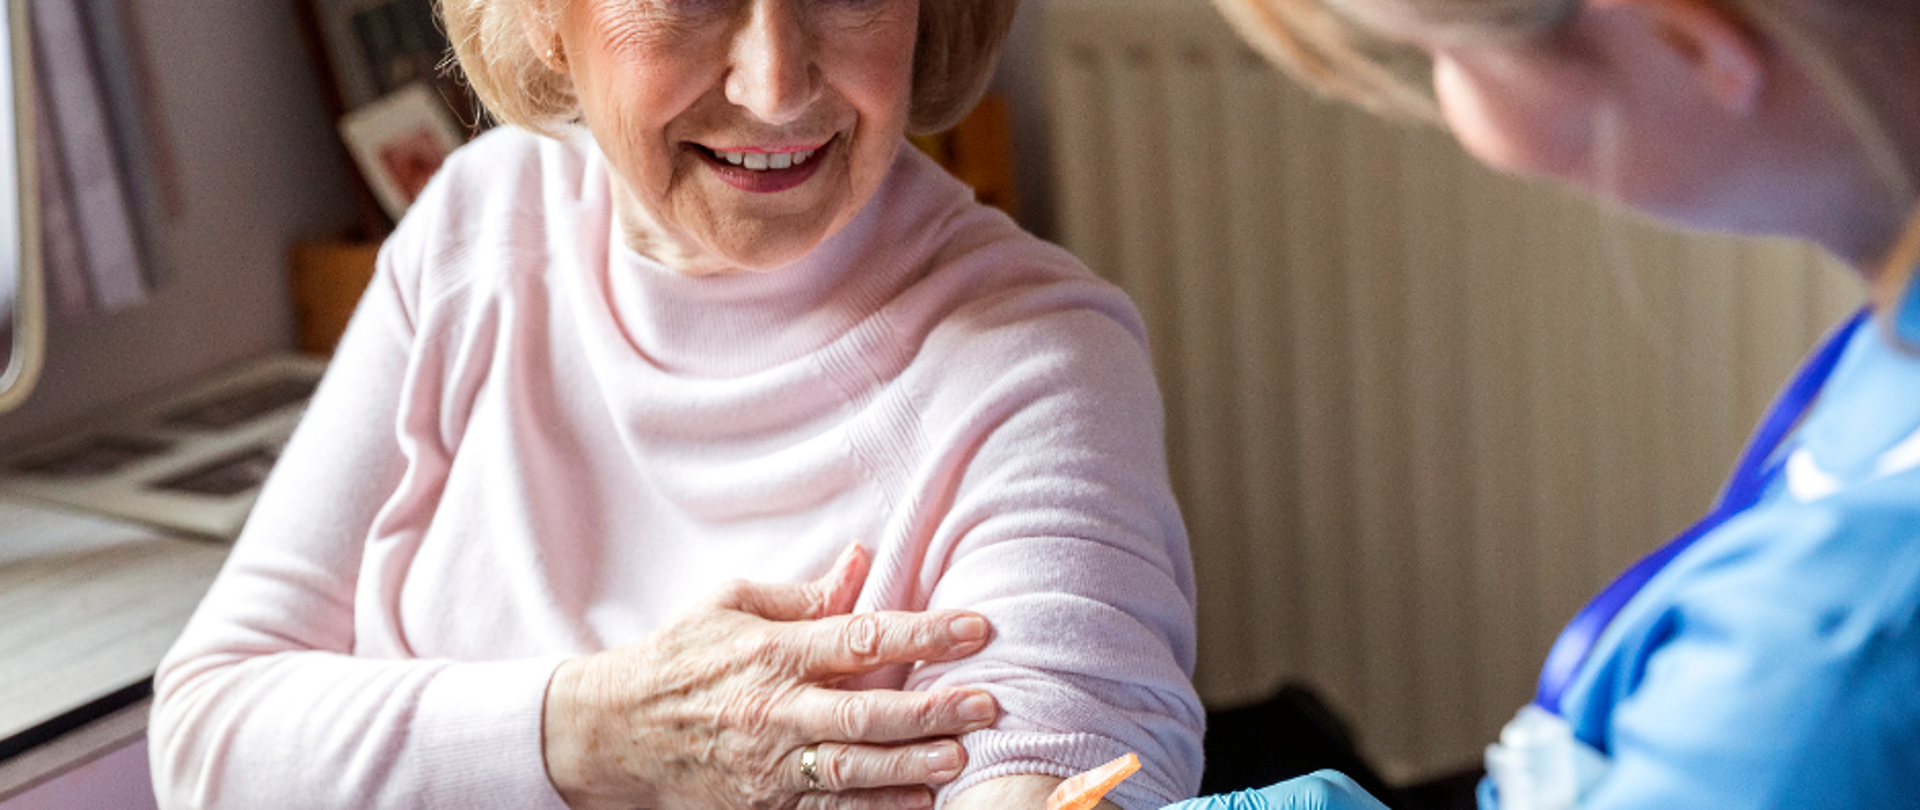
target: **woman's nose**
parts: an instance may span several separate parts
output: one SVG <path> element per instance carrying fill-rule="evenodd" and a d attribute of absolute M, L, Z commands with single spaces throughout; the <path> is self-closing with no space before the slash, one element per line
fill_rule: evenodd
<path fill-rule="evenodd" d="M 753 0 L 751 15 L 735 37 L 731 66 L 724 86 L 729 102 L 746 109 L 762 120 L 774 124 L 784 124 L 795 120 L 811 106 L 820 92 L 821 79 L 814 59 L 814 44 L 797 3 L 792 0 Z"/>

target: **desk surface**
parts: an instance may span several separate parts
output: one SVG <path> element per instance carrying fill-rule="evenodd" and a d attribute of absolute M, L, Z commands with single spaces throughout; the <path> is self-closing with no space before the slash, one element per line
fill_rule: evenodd
<path fill-rule="evenodd" d="M 103 716 L 140 701 L 161 657 L 175 640 L 228 554 L 226 544 L 174 538 L 149 528 L 0 498 L 0 652 L 0 763 L 59 732 L 90 712 Z M 75 763 L 46 763 L 56 771 Z"/>

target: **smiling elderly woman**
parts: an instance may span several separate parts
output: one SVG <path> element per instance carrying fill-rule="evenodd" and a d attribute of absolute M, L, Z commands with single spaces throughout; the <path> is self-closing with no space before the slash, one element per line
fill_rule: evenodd
<path fill-rule="evenodd" d="M 503 125 L 453 155 L 383 248 L 376 278 L 221 576 L 158 673 L 150 741 L 157 789 L 165 807 L 862 808 L 1037 808 L 1058 779 L 1134 750 L 1146 767 L 1109 797 L 1113 807 L 1153 808 L 1197 789 L 1202 712 L 1191 688 L 1195 599 L 1186 538 L 1167 483 L 1159 406 L 1139 317 L 1126 299 L 1063 252 L 1027 235 L 906 144 L 903 134 L 951 124 L 978 99 L 1012 15 L 1012 0 L 448 0 L 442 8 L 463 69 Z"/>

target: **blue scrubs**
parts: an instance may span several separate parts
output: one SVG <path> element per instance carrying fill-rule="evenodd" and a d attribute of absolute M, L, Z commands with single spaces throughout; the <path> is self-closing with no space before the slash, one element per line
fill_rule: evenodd
<path fill-rule="evenodd" d="M 1612 760 L 1606 776 L 1579 804 L 1585 810 L 1627 808 L 1920 808 L 1920 358 L 1893 347 L 1878 320 L 1857 332 L 1800 430 L 1782 451 L 1791 460 L 1757 505 L 1710 532 L 1655 576 L 1606 629 L 1563 701 L 1564 713 L 1580 737 L 1596 744 Z"/>

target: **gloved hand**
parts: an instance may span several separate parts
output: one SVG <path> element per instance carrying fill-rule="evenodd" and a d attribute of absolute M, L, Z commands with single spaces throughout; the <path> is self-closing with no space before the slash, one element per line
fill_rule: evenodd
<path fill-rule="evenodd" d="M 1345 775 L 1333 770 L 1323 770 L 1265 788 L 1197 798 L 1167 806 L 1161 810 L 1387 810 L 1385 806 Z"/>

